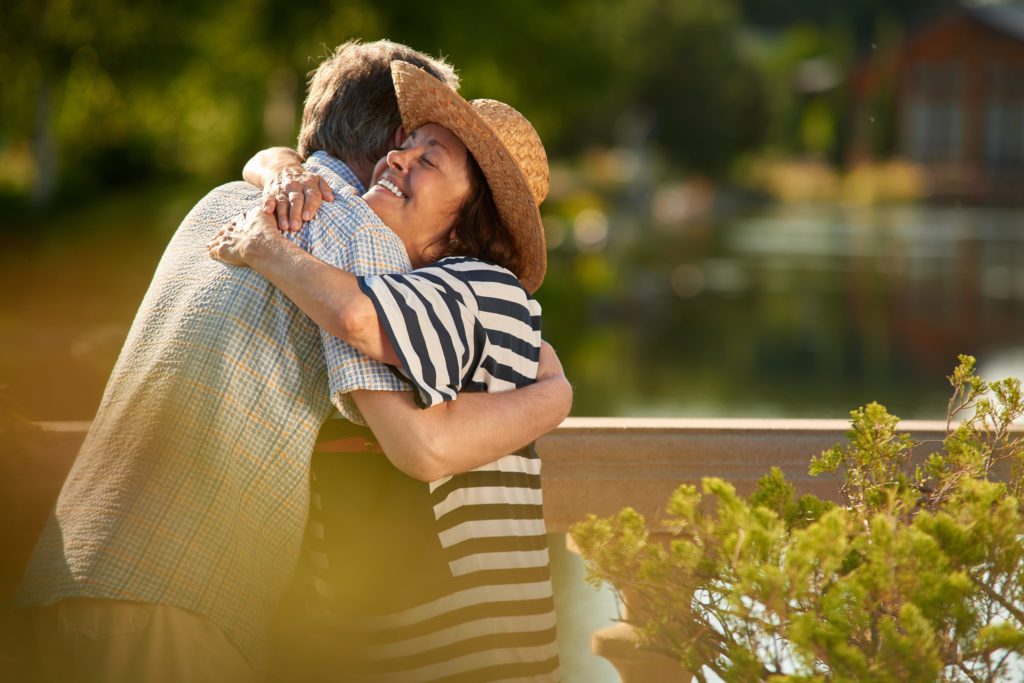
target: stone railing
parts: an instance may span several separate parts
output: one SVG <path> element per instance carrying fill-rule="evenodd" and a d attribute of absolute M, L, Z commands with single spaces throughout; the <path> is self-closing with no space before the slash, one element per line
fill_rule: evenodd
<path fill-rule="evenodd" d="M 837 481 L 807 476 L 810 458 L 845 438 L 848 423 L 836 420 L 787 420 L 572 418 L 539 441 L 538 449 L 544 462 L 545 518 L 550 532 L 563 532 L 589 514 L 610 515 L 628 505 L 640 511 L 648 520 L 656 521 L 671 492 L 681 483 L 698 483 L 703 476 L 716 476 L 730 481 L 742 493 L 750 492 L 759 478 L 777 465 L 800 492 L 836 500 L 839 494 Z M 612 662 L 626 683 L 690 680 L 689 675 L 670 659 L 638 648 L 632 628 L 623 622 L 594 633 L 591 643 L 594 651 Z M 40 423 L 52 438 L 49 442 L 54 475 L 69 466 L 89 423 Z M 900 428 L 923 441 L 942 440 L 946 426 L 939 422 L 903 422 Z"/>

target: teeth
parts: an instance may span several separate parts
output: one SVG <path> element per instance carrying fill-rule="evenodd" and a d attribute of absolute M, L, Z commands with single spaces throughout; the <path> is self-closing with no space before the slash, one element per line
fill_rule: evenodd
<path fill-rule="evenodd" d="M 406 196 L 404 194 L 396 185 L 386 178 L 381 178 L 377 184 L 389 190 L 395 195 L 400 198 L 404 198 Z"/>

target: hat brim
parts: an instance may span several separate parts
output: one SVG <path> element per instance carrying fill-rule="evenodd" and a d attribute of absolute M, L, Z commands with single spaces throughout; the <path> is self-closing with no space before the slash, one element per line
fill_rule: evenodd
<path fill-rule="evenodd" d="M 519 258 L 521 272 L 516 273 L 527 292 L 533 293 L 540 287 L 546 271 L 547 251 L 540 211 L 525 175 L 503 142 L 471 104 L 446 85 L 423 70 L 404 62 L 396 61 L 390 64 L 404 129 L 409 133 L 428 123 L 440 124 L 459 138 L 473 156 L 486 178 L 500 216 L 511 237 Z"/>

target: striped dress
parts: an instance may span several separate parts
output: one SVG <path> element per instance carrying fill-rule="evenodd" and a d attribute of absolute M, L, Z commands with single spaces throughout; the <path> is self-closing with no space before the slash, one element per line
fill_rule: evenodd
<path fill-rule="evenodd" d="M 326 428 L 320 441 L 340 443 L 363 440 L 363 453 L 315 454 L 313 500 L 301 584 L 308 617 L 314 619 L 319 640 L 318 668 L 310 677 L 350 681 L 558 681 L 558 664 L 555 617 L 541 495 L 540 461 L 531 446 L 478 469 L 423 485 L 392 468 L 373 446 L 372 435 L 339 420 Z M 536 378 L 540 341 L 540 308 L 508 270 L 474 259 L 453 257 L 406 274 L 375 276 L 360 280 L 402 364 L 395 371 L 412 384 L 419 404 L 425 408 L 456 397 L 460 391 L 506 391 L 531 383 Z"/>

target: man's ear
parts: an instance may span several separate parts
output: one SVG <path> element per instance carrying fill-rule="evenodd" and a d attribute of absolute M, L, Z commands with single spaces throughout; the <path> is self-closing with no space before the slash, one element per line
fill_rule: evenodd
<path fill-rule="evenodd" d="M 393 145 L 395 149 L 399 148 L 403 143 L 407 136 L 405 132 L 403 127 L 400 126 L 395 129 Z"/>

